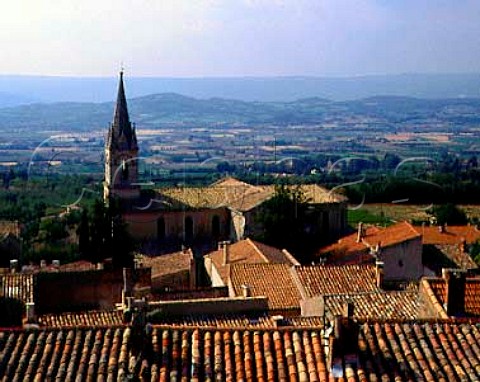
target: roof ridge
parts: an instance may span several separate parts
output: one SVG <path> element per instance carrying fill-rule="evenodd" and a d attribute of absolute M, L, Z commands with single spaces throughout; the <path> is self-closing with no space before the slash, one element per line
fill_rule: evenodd
<path fill-rule="evenodd" d="M 265 262 L 266 263 L 271 263 L 267 256 L 266 257 L 258 247 L 255 242 L 248 237 L 245 240 L 253 247 L 254 251 L 256 251 Z"/>
<path fill-rule="evenodd" d="M 302 299 L 306 299 L 309 298 L 304 286 L 301 281 L 297 271 L 297 268 L 300 266 L 295 265 L 291 267 L 290 267 L 289 271 L 291 275 L 291 277 L 294 283 L 302 298 Z"/>

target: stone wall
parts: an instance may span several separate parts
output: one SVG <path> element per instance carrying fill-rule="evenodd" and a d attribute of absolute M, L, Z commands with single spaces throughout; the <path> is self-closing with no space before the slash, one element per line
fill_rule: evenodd
<path fill-rule="evenodd" d="M 100 309 L 101 310 L 113 309 L 116 303 L 122 302 L 122 290 L 124 286 L 123 269 L 118 270 L 96 270 L 81 272 L 41 272 L 36 275 L 35 298 L 36 310 L 38 314 L 71 311 L 94 310 Z M 136 285 L 142 287 L 147 286 L 150 273 L 150 268 L 127 270 L 127 288 L 132 288 Z"/>
<path fill-rule="evenodd" d="M 135 212 L 124 213 L 123 218 L 127 224 L 128 230 L 135 239 L 142 240 L 148 239 L 155 240 L 159 239 L 167 241 L 180 242 L 184 242 L 185 226 L 185 218 L 191 218 L 193 222 L 193 238 L 200 239 L 208 238 L 215 239 L 212 231 L 213 227 L 213 220 L 216 215 L 219 220 L 219 225 L 218 240 L 224 240 L 228 238 L 230 233 L 230 212 L 225 208 L 218 208 L 216 209 L 211 209 L 179 211 Z M 164 237 L 159 237 L 159 220 L 163 218 L 164 226 Z"/>
<path fill-rule="evenodd" d="M 172 316 L 189 315 L 199 315 L 234 314 L 238 314 L 263 313 L 268 311 L 268 301 L 266 297 L 230 297 L 226 298 L 219 298 L 207 299 L 189 300 L 167 301 L 153 302 L 148 304 L 149 311 L 157 311 L 164 315 Z"/>

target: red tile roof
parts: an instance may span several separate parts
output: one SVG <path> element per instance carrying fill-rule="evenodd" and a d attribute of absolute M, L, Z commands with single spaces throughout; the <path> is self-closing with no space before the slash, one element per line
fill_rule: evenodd
<path fill-rule="evenodd" d="M 456 381 L 479 380 L 480 376 L 478 365 L 480 364 L 480 354 L 478 350 L 480 343 L 480 332 L 477 326 L 469 324 L 462 324 L 447 322 L 425 323 L 415 322 L 372 323 L 362 325 L 358 341 L 359 349 L 358 366 L 351 368 L 351 381 L 365 380 L 426 381 Z M 348 363 L 343 370 L 343 376 L 348 376 Z"/>
<path fill-rule="evenodd" d="M 191 250 L 187 250 L 153 257 L 147 256 L 141 256 L 139 260 L 141 265 L 145 267 L 149 267 L 152 269 L 151 273 L 152 279 L 171 274 L 177 273 L 183 270 L 190 270 L 190 262 L 193 258 L 193 254 Z"/>
<path fill-rule="evenodd" d="M 358 337 L 350 338 L 351 343 L 358 345 L 357 353 L 350 355 L 340 354 L 340 361 L 334 373 L 329 370 L 324 342 L 324 333 L 321 327 L 264 329 L 199 328 L 154 326 L 145 340 L 143 349 L 132 327 L 93 327 L 81 328 L 10 330 L 0 331 L 0 378 L 5 381 L 42 380 L 134 380 L 237 381 L 243 380 L 260 381 L 288 380 L 325 382 L 384 381 L 475 381 L 480 380 L 480 329 L 474 324 L 445 321 L 415 321 L 368 322 L 360 324 Z"/>
<path fill-rule="evenodd" d="M 276 311 L 279 310 L 298 310 L 300 305 L 299 303 L 301 296 L 293 277 L 292 266 L 285 264 L 232 264 L 230 268 L 230 280 L 235 296 L 243 296 L 243 285 L 247 285 L 250 291 L 251 296 L 266 296 L 268 299 L 269 309 Z"/>
<path fill-rule="evenodd" d="M 465 294 L 464 313 L 466 316 L 475 317 L 480 317 L 480 278 L 467 278 L 465 286 Z M 438 313 L 443 317 L 446 317 L 446 313 L 442 314 L 441 309 L 445 313 L 446 291 L 447 290 L 446 281 L 442 278 L 424 278 L 421 283 L 427 283 L 433 292 L 433 296 L 430 295 L 431 301 L 437 308 Z"/>
<path fill-rule="evenodd" d="M 38 323 L 40 326 L 57 327 L 95 326 L 100 326 L 123 325 L 123 312 L 114 310 L 116 311 L 95 311 L 79 312 L 56 314 L 50 314 L 40 315 L 38 318 Z"/>
<path fill-rule="evenodd" d="M 324 299 L 327 318 L 333 319 L 337 315 L 342 315 L 344 305 L 348 302 L 352 303 L 354 307 L 354 317 L 364 319 L 414 319 L 419 317 L 420 304 L 418 291 L 391 291 L 387 292 L 373 292 L 353 293 L 330 295 L 324 295 Z"/>
<path fill-rule="evenodd" d="M 320 329 L 276 330 L 228 330 L 221 329 L 197 330 L 163 327 L 154 327 L 146 351 L 131 353 L 134 343 L 133 330 L 129 328 L 90 328 L 80 329 L 8 331 L 0 332 L 0 340 L 2 356 L 0 364 L 0 376 L 6 380 L 67 380 L 144 380 L 225 381 L 234 380 L 269 381 L 289 379 L 303 381 L 325 381 L 327 376 L 324 351 L 322 344 L 322 333 Z"/>
<path fill-rule="evenodd" d="M 342 238 L 335 243 L 320 249 L 318 253 L 319 256 L 326 255 L 330 255 L 332 261 L 340 260 L 346 256 L 350 256 L 354 254 L 364 254 L 368 259 L 370 249 L 378 245 L 384 248 L 395 245 L 410 240 L 418 238 L 421 236 L 409 222 L 401 222 L 385 228 L 377 227 L 365 227 L 361 241 L 357 242 L 358 237 L 356 232 Z"/>
<path fill-rule="evenodd" d="M 463 269 L 471 269 L 478 268 L 478 265 L 473 260 L 467 252 L 463 249 L 461 245 L 435 245 L 436 248 L 445 256 L 454 263 L 456 267 Z"/>
<path fill-rule="evenodd" d="M 416 230 L 423 235 L 423 244 L 448 245 L 460 244 L 464 239 L 467 244 L 471 244 L 479 240 L 480 240 L 480 231 L 475 226 L 467 225 L 465 226 L 445 226 L 443 232 L 440 232 L 440 227 L 436 226 L 430 226 L 416 227 Z"/>
<path fill-rule="evenodd" d="M 248 238 L 228 245 L 228 264 L 241 264 L 264 263 L 273 263 L 294 265 L 299 263 L 287 252 Z M 224 249 L 219 249 L 208 254 L 204 257 L 211 259 L 224 283 L 228 283 L 228 266 L 223 265 L 224 255 Z"/>
<path fill-rule="evenodd" d="M 256 316 L 233 314 L 226 314 L 213 316 L 207 315 L 191 315 L 180 317 L 163 318 L 161 322 L 154 322 L 155 324 L 168 325 L 179 327 L 206 327 L 231 328 L 273 328 L 277 327 L 275 316 L 267 315 Z M 282 317 L 278 326 L 285 327 L 323 327 L 323 318 L 318 316 L 312 317 L 292 316 L 294 317 Z"/>
<path fill-rule="evenodd" d="M 302 294 L 306 297 L 310 297 L 327 294 L 343 294 L 365 292 L 375 292 L 379 291 L 376 285 L 376 272 L 374 266 L 360 265 L 335 266 L 329 265 L 315 265 L 313 266 L 305 266 L 295 267 L 295 273 L 302 288 Z"/>
<path fill-rule="evenodd" d="M 158 189 L 156 199 L 163 200 L 174 207 L 186 206 L 190 208 L 208 208 L 229 207 L 239 211 L 247 211 L 256 207 L 271 198 L 275 192 L 275 185 L 260 185 L 256 186 L 230 178 L 227 179 L 218 181 L 207 187 L 196 187 L 170 188 Z M 346 198 L 343 196 L 330 191 L 316 184 L 299 185 L 309 203 L 316 204 L 345 202 Z"/>

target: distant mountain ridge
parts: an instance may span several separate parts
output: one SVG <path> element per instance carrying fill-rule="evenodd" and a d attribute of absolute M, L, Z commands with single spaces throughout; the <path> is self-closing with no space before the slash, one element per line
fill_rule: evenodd
<path fill-rule="evenodd" d="M 463 122 L 480 122 L 480 98 L 434 99 L 421 99 L 410 97 L 388 96 L 379 96 L 351 101 L 332 101 L 321 98 L 304 98 L 296 101 L 282 102 L 251 102 L 221 98 L 199 99 L 171 93 L 166 93 L 133 98 L 128 101 L 131 118 L 139 127 L 155 128 L 167 125 L 227 123 L 252 124 L 310 124 L 323 122 L 326 116 L 364 116 L 379 117 L 390 122 L 404 121 L 410 119 L 425 119 L 436 117 L 447 121 L 461 118 Z M 113 102 L 95 103 L 62 102 L 58 103 L 42 104 L 38 103 L 0 109 L 0 129 L 53 129 L 79 131 L 90 131 L 106 127 L 111 121 L 113 113 Z"/>
<path fill-rule="evenodd" d="M 338 101 L 355 100 L 380 95 L 404 96 L 422 98 L 480 98 L 480 74 L 415 74 L 379 75 L 348 77 L 271 77 L 187 78 L 131 77 L 127 74 L 126 79 L 127 95 L 132 98 L 161 93 L 175 93 L 200 99 L 218 98 L 265 102 L 290 102 L 300 99 L 305 99 L 318 97 Z M 34 102 L 107 102 L 116 98 L 117 77 L 55 77 L 33 76 L 4 76 L 0 77 L 0 107 L 19 105 Z M 8 93 L 10 97 L 2 97 L 1 93 Z"/>

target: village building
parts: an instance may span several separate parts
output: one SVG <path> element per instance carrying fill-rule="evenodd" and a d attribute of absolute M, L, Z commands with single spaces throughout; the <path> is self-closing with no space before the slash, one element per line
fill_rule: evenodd
<path fill-rule="evenodd" d="M 215 251 L 208 253 L 204 257 L 205 268 L 213 287 L 228 286 L 229 270 L 232 264 L 248 264 L 263 263 L 278 264 L 299 265 L 298 261 L 285 249 L 281 250 L 247 238 L 232 244 L 228 241 L 219 243 L 219 248 Z"/>
<path fill-rule="evenodd" d="M 343 237 L 335 243 L 320 249 L 317 255 L 328 263 L 337 265 L 356 264 L 372 264 L 379 263 L 384 269 L 384 277 L 386 281 L 417 280 L 424 274 L 424 267 L 422 261 L 422 236 L 410 223 L 401 222 L 388 227 L 365 226 L 360 222 L 357 233 Z"/>
<path fill-rule="evenodd" d="M 475 269 L 479 267 L 470 255 L 470 246 L 480 240 L 480 230 L 475 225 L 451 226 L 444 225 L 440 226 L 427 226 L 423 225 L 420 227 L 416 227 L 417 231 L 422 235 L 423 251 L 423 264 L 438 275 L 440 275 L 443 268 Z"/>

